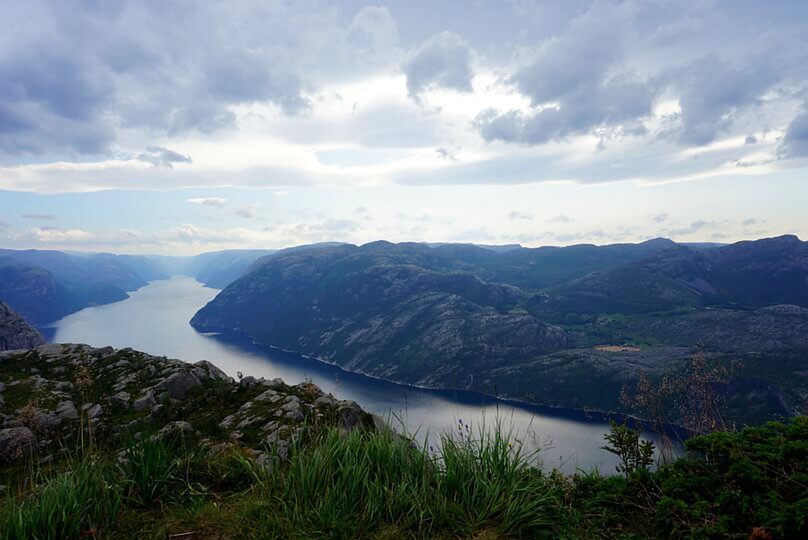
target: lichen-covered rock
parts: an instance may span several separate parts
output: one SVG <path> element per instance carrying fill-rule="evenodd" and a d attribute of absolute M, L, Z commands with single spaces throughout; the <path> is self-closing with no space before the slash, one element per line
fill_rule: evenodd
<path fill-rule="evenodd" d="M 340 401 L 309 382 L 289 386 L 279 379 L 269 381 L 248 376 L 237 382 L 208 361 L 189 364 L 128 349 L 94 348 L 85 345 L 50 344 L 29 351 L 0 352 L 0 380 L 5 387 L 0 400 L 0 427 L 28 430 L 34 438 L 24 445 L 26 431 L 9 432 L 20 444 L 10 445 L 16 453 L 45 448 L 54 460 L 61 459 L 59 449 L 73 446 L 79 437 L 107 440 L 106 444 L 115 444 L 138 436 L 180 434 L 192 441 L 205 440 L 204 447 L 234 447 L 245 455 L 261 457 L 262 464 L 287 458 L 297 444 L 310 440 L 321 430 L 333 428 L 349 430 L 363 425 L 373 429 L 373 419 L 353 402 Z"/>
<path fill-rule="evenodd" d="M 35 434 L 27 427 L 11 427 L 13 428 L 0 429 L 0 463 L 7 463 L 15 461 L 39 449 L 38 444 Z"/>
<path fill-rule="evenodd" d="M 141 411 L 150 409 L 154 407 L 157 403 L 152 389 L 148 389 L 145 393 L 133 403 L 133 407 L 135 411 Z"/>
<path fill-rule="evenodd" d="M 185 398 L 189 390 L 200 384 L 199 378 L 191 372 L 180 371 L 174 373 L 162 381 L 157 385 L 156 389 L 166 391 L 171 398 L 181 400 Z"/>

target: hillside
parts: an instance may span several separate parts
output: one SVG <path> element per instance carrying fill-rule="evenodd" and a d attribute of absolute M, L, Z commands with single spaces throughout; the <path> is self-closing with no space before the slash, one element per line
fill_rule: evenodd
<path fill-rule="evenodd" d="M 127 291 L 135 290 L 152 280 L 167 277 L 145 257 L 113 255 L 101 253 L 89 254 L 70 254 L 58 251 L 25 250 L 21 251 L 2 249 L 0 253 L 0 299 L 8 304 L 33 324 L 44 324 L 89 306 L 105 304 L 122 300 L 128 297 Z"/>
<path fill-rule="evenodd" d="M 46 342 L 43 337 L 35 328 L 32 327 L 13 310 L 0 301 L 0 351 L 19 349 L 28 349 L 42 345 Z"/>
<path fill-rule="evenodd" d="M 808 244 L 793 236 L 782 237 L 739 243 L 707 250 L 694 250 L 679 246 L 664 250 L 639 261 L 615 269 L 595 272 L 573 281 L 550 289 L 532 301 L 529 308 L 532 312 L 550 317 L 567 318 L 573 314 L 596 316 L 602 313 L 638 313 L 662 311 L 685 307 L 718 306 L 751 309 L 787 303 L 808 308 Z"/>
<path fill-rule="evenodd" d="M 630 451 L 640 432 L 615 425 L 606 445 L 615 445 L 619 435 L 629 443 L 610 447 L 626 458 L 625 477 L 582 473 L 571 476 L 536 467 L 541 455 L 523 453 L 519 435 L 509 432 L 506 423 L 487 432 L 444 435 L 439 449 L 421 448 L 362 411 L 355 403 L 340 401 L 308 383 L 291 386 L 280 380 L 230 379 L 208 361 L 189 364 L 125 349 L 94 348 L 84 345 L 45 345 L 29 351 L 0 352 L 0 534 L 4 538 L 392 538 L 637 538 L 714 537 L 800 538 L 808 531 L 804 505 L 808 495 L 803 479 L 808 472 L 808 423 L 804 417 L 732 433 L 715 433 L 686 441 L 690 454 L 648 471 L 648 461 L 633 465 Z"/>
<path fill-rule="evenodd" d="M 801 360 L 808 349 L 808 260 L 805 243 L 788 236 L 723 246 L 688 248 L 660 239 L 636 245 L 578 246 L 567 248 L 513 249 L 498 253 L 478 246 L 371 243 L 360 247 L 349 245 L 277 254 L 256 262 L 251 271 L 225 289 L 190 321 L 197 330 L 239 333 L 260 342 L 324 359 L 348 369 L 400 382 L 434 387 L 472 389 L 545 405 L 616 410 L 620 388 L 644 371 L 656 376 L 677 368 L 697 345 L 719 362 L 741 360 L 745 368 L 732 386 L 732 418 L 743 423 L 796 414 L 808 407 L 808 383 Z M 622 352 L 595 349 L 598 345 L 636 344 L 639 348 Z M 522 289 L 516 283 L 532 283 Z"/>
<path fill-rule="evenodd" d="M 254 271 L 230 285 L 192 319 L 191 324 L 201 331 L 241 331 L 261 342 L 319 357 L 353 370 L 415 384 L 435 385 L 466 370 L 482 370 L 501 365 L 519 357 L 535 355 L 565 345 L 565 335 L 557 328 L 543 324 L 530 315 L 508 312 L 511 308 L 524 302 L 528 296 L 515 287 L 484 282 L 472 274 L 461 272 L 436 272 L 422 267 L 434 254 L 426 248 L 377 243 L 361 247 L 345 246 L 289 253 L 272 257 Z"/>

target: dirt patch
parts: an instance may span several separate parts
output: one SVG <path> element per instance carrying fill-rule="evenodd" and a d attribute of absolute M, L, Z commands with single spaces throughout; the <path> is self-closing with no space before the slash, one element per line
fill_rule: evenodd
<path fill-rule="evenodd" d="M 610 352 L 616 353 L 623 352 L 639 352 L 642 350 L 638 347 L 625 345 L 602 345 L 594 347 L 597 351 Z"/>

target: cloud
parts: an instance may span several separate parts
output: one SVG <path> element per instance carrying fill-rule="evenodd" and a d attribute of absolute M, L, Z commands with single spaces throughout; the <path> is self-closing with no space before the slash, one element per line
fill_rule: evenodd
<path fill-rule="evenodd" d="M 396 24 L 386 7 L 366 7 L 348 19 L 340 8 L 320 1 L 207 3 L 199 4 L 123 1 L 111 3 L 52 3 L 42 0 L 0 4 L 0 19 L 16 22 L 4 30 L 0 70 L 0 160 L 18 163 L 36 156 L 51 154 L 79 156 L 111 155 L 122 131 L 143 130 L 154 135 L 206 134 L 235 126 L 235 107 L 259 103 L 268 105 L 282 115 L 302 115 L 311 109 L 313 95 L 328 82 L 344 80 L 347 74 L 361 75 L 400 60 Z"/>
<path fill-rule="evenodd" d="M 808 157 L 808 109 L 795 117 L 787 127 L 786 132 L 780 145 L 777 150 L 777 155 L 782 159 L 787 159 Z"/>
<path fill-rule="evenodd" d="M 19 240 L 30 239 L 40 242 L 50 243 L 55 242 L 82 243 L 94 239 L 95 235 L 93 233 L 79 229 L 62 230 L 51 227 L 36 227 L 30 229 L 15 239 Z"/>
<path fill-rule="evenodd" d="M 146 151 L 138 155 L 136 159 L 140 161 L 150 163 L 157 166 L 169 169 L 173 168 L 173 163 L 191 163 L 192 159 L 188 156 L 183 155 L 164 147 L 158 146 L 149 146 Z"/>
<path fill-rule="evenodd" d="M 547 220 L 548 223 L 564 223 L 564 224 L 572 222 L 573 220 L 572 218 L 568 216 L 563 214 L 559 214 L 559 215 L 554 216 Z"/>
<path fill-rule="evenodd" d="M 749 218 L 742 221 L 742 226 L 746 227 L 757 224 L 757 220 L 753 218 Z"/>
<path fill-rule="evenodd" d="M 720 228 L 726 225 L 726 221 L 711 221 L 703 219 L 699 219 L 692 222 L 689 226 L 681 228 L 666 230 L 665 234 L 673 237 L 690 235 L 701 231 Z"/>
<path fill-rule="evenodd" d="M 225 206 L 227 199 L 218 197 L 201 197 L 197 198 L 191 198 L 187 199 L 187 202 L 215 207 L 217 208 L 221 208 Z"/>
<path fill-rule="evenodd" d="M 670 216 L 670 214 L 666 212 L 662 213 L 660 213 L 655 215 L 651 218 L 654 222 L 658 223 L 662 223 L 668 220 Z"/>
<path fill-rule="evenodd" d="M 756 144 L 758 141 L 757 137 L 753 134 L 752 134 L 745 136 L 744 144 L 751 145 Z"/>
<path fill-rule="evenodd" d="M 598 127 L 620 131 L 629 134 L 643 133 L 644 129 L 636 122 L 652 114 L 653 104 L 659 90 L 653 80 L 640 78 L 622 64 L 626 47 L 625 41 L 637 12 L 636 6 L 630 2 L 616 6 L 606 2 L 595 2 L 589 10 L 572 21 L 566 31 L 561 35 L 547 40 L 535 50 L 530 60 L 511 76 L 510 81 L 523 95 L 529 98 L 532 106 L 529 111 L 512 109 L 502 112 L 491 107 L 480 112 L 472 123 L 486 141 L 498 140 L 526 144 L 540 144 L 574 135 L 588 133 Z"/>
<path fill-rule="evenodd" d="M 427 90 L 440 88 L 454 90 L 462 92 L 471 92 L 473 75 L 471 64 L 471 49 L 462 37 L 454 32 L 444 31 L 423 42 L 411 55 L 403 67 L 407 82 L 407 89 L 410 97 L 419 102 L 420 94 Z"/>
<path fill-rule="evenodd" d="M 233 209 L 233 213 L 236 215 L 244 218 L 249 219 L 256 217 L 256 208 L 253 206 L 244 206 Z"/>
<path fill-rule="evenodd" d="M 58 217 L 52 214 L 22 214 L 21 217 L 27 219 L 45 221 L 57 221 Z"/>
<path fill-rule="evenodd" d="M 456 154 L 453 150 L 448 149 L 444 147 L 438 147 L 435 151 L 438 156 L 442 159 L 450 161 L 454 161 L 457 159 Z"/>
<path fill-rule="evenodd" d="M 11 227 L 11 225 L 7 222 L 3 220 L 0 220 L 0 229 L 7 229 Z"/>
<path fill-rule="evenodd" d="M 680 125 L 677 135 L 684 144 L 700 146 L 713 142 L 720 132 L 729 129 L 738 117 L 747 107 L 761 104 L 763 95 L 779 78 L 775 61 L 770 57 L 747 57 L 736 64 L 713 55 L 708 55 L 697 59 L 685 66 L 673 68 L 664 75 L 677 94 L 681 111 L 679 115 Z"/>
<path fill-rule="evenodd" d="M 351 22 L 348 39 L 349 43 L 355 47 L 356 53 L 365 62 L 384 64 L 394 59 L 399 53 L 399 36 L 396 22 L 387 7 L 373 6 L 366 6 L 358 11 Z"/>
<path fill-rule="evenodd" d="M 320 234 L 325 233 L 331 235 L 338 235 L 359 230 L 361 226 L 357 221 L 348 219 L 329 218 L 321 222 L 310 224 L 303 224 L 298 226 L 298 230 L 307 234 L 316 233 Z"/>
<path fill-rule="evenodd" d="M 533 220 L 534 216 L 527 212 L 522 212 L 514 210 L 507 214 L 508 218 L 513 221 L 522 220 Z"/>

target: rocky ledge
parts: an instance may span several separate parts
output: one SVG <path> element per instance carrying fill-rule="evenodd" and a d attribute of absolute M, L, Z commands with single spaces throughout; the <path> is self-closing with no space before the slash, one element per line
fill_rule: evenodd
<path fill-rule="evenodd" d="M 12 349 L 28 349 L 39 346 L 45 343 L 43 336 L 17 313 L 4 303 L 0 302 L 0 351 Z"/>
<path fill-rule="evenodd" d="M 184 433 L 214 453 L 235 446 L 243 448 L 259 462 L 270 464 L 273 459 L 285 459 L 296 442 L 304 442 L 319 430 L 337 428 L 347 431 L 360 427 L 375 428 L 375 419 L 352 401 L 339 401 L 309 382 L 289 386 L 279 379 L 268 380 L 245 377 L 237 382 L 206 360 L 191 364 L 163 357 L 156 357 L 130 349 L 95 348 L 85 345 L 54 345 L 32 349 L 0 352 L 0 468 L 33 454 L 36 462 L 48 462 L 77 447 L 80 441 L 120 441 L 127 437 L 160 436 L 170 432 Z"/>

